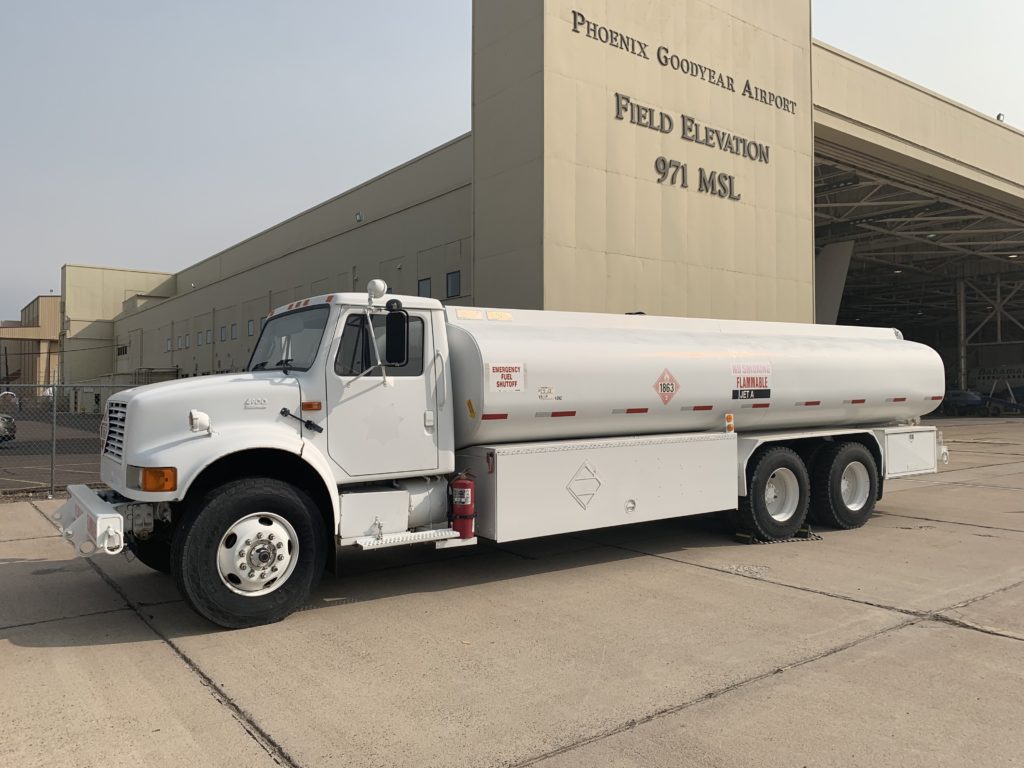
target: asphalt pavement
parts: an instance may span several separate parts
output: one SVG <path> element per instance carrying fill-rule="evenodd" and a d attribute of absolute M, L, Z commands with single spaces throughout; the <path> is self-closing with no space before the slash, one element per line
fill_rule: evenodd
<path fill-rule="evenodd" d="M 940 474 L 890 482 L 876 516 L 860 531 L 821 531 L 822 540 L 768 545 L 735 544 L 708 518 L 659 522 L 497 546 L 441 551 L 424 548 L 345 554 L 337 576 L 327 576 L 306 609 L 275 625 L 239 631 L 219 630 L 192 613 L 178 597 L 172 580 L 122 556 L 75 559 L 47 518 L 60 501 L 0 504 L 0 724 L 0 766 L 542 766 L 705 767 L 776 766 L 1024 766 L 1024 421 L 964 418 L 941 422 L 953 460 Z"/>

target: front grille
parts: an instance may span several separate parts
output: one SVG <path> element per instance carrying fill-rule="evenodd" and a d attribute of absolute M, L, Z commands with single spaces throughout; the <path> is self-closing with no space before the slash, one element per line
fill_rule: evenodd
<path fill-rule="evenodd" d="M 120 462 L 123 458 L 124 444 L 126 429 L 127 404 L 110 400 L 107 404 L 107 433 L 103 447 L 103 455 L 110 457 Z"/>

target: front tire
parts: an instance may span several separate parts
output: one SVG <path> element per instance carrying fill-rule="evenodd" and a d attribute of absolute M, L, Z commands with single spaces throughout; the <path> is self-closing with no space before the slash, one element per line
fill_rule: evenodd
<path fill-rule="evenodd" d="M 171 527 L 167 524 L 157 523 L 151 535 L 146 539 L 128 538 L 127 545 L 138 561 L 149 568 L 168 575 L 172 572 L 171 563 Z"/>
<path fill-rule="evenodd" d="M 840 529 L 851 529 L 863 526 L 871 516 L 877 499 L 878 487 L 878 469 L 872 453 L 863 445 L 855 442 L 844 442 L 823 453 L 816 466 L 812 487 L 812 510 L 815 521 Z"/>
<path fill-rule="evenodd" d="M 319 581 L 324 568 L 325 530 L 316 507 L 304 492 L 282 481 L 264 478 L 247 478 L 231 482 L 210 492 L 204 500 L 188 511 L 177 528 L 171 548 L 172 568 L 180 591 L 194 610 L 214 623 L 227 628 L 242 628 L 280 621 L 305 603 L 313 586 Z"/>
<path fill-rule="evenodd" d="M 792 538 L 800 530 L 806 519 L 809 503 L 809 477 L 805 466 L 799 455 L 791 449 L 779 446 L 770 448 L 760 453 L 748 474 L 747 496 L 740 498 L 737 513 L 738 522 L 762 540 L 776 540 Z"/>

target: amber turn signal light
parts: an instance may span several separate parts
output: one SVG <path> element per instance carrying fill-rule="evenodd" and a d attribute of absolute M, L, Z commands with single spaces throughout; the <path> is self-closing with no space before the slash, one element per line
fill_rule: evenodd
<path fill-rule="evenodd" d="M 322 403 L 319 401 L 307 401 L 301 403 L 301 411 L 320 411 L 322 408 Z"/>
<path fill-rule="evenodd" d="M 164 492 L 176 490 L 177 484 L 177 477 L 176 468 L 172 467 L 162 467 L 160 468 L 141 468 L 140 481 L 140 489 L 147 492 Z"/>

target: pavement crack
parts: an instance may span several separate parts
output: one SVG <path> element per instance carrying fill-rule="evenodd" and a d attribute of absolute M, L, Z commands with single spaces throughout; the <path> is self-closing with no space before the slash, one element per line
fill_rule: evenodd
<path fill-rule="evenodd" d="M 527 768 L 547 760 L 603 740 L 635 729 L 640 726 L 665 717 L 673 715 L 705 702 L 710 701 L 774 676 L 821 660 L 845 651 L 886 634 L 901 630 L 921 621 L 915 618 L 910 618 L 895 625 L 887 627 L 780 667 L 776 667 L 721 687 L 674 705 L 658 709 L 643 716 L 631 719 L 617 726 L 601 731 L 568 744 L 518 762 L 508 764 L 508 768 Z"/>
<path fill-rule="evenodd" d="M 887 516 L 931 522 L 935 522 L 966 527 L 982 528 L 982 529 L 1003 531 L 1013 533 L 1024 533 L 1022 530 L 972 523 L 946 520 L 881 511 L 876 511 L 875 514 L 881 516 Z"/>
<path fill-rule="evenodd" d="M 1020 580 L 975 596 L 946 607 L 932 610 L 920 610 L 895 606 L 794 584 L 787 583 L 729 569 L 697 563 L 648 552 L 620 545 L 608 545 L 616 548 L 680 564 L 795 590 L 897 613 L 915 621 L 933 621 L 1004 638 L 1019 640 L 1024 638 L 1012 632 L 1003 631 L 944 615 L 947 611 L 954 611 L 1024 584 L 1024 580 Z"/>
<path fill-rule="evenodd" d="M 127 610 L 128 606 L 123 606 L 116 608 L 102 610 L 69 616 L 56 617 L 21 623 L 0 626 L 0 631 L 18 629 L 54 623 L 58 622 L 75 620 L 77 619 L 115 613 Z"/>
<path fill-rule="evenodd" d="M 0 540 L 0 544 L 40 540 L 45 539 L 61 538 L 58 533 L 55 533 L 42 536 L 34 536 Z"/>
<path fill-rule="evenodd" d="M 151 618 L 142 610 L 144 606 L 130 598 L 122 588 L 90 559 L 87 559 L 88 564 L 93 568 L 103 581 L 123 599 L 128 607 L 179 659 L 199 680 L 217 702 L 229 711 L 232 716 L 241 727 L 267 754 L 274 762 L 287 768 L 303 768 L 301 764 L 265 730 L 257 723 L 254 717 L 239 705 L 177 644 L 155 625 Z"/>
<path fill-rule="evenodd" d="M 929 619 L 959 628 L 966 629 L 993 636 L 1024 642 L 1024 635 L 1005 630 L 1001 630 L 972 622 L 965 619 L 940 614 L 936 614 L 929 617 Z"/>

